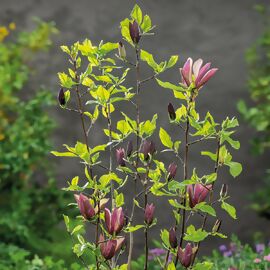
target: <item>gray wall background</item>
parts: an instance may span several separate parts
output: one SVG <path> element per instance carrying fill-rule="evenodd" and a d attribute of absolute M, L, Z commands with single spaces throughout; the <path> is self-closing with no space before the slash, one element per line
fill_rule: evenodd
<path fill-rule="evenodd" d="M 166 59 L 173 54 L 179 54 L 181 66 L 188 56 L 195 58 L 201 57 L 220 69 L 205 89 L 199 98 L 199 107 L 203 113 L 209 110 L 219 121 L 228 116 L 239 116 L 235 106 L 239 99 L 249 100 L 246 83 L 247 77 L 244 56 L 244 52 L 260 34 L 261 28 L 260 18 L 252 7 L 259 1 L 251 0 L 149 0 L 138 1 L 144 12 L 150 15 L 154 24 L 158 26 L 154 37 L 144 42 L 145 48 L 153 53 L 160 60 Z M 39 70 L 36 77 L 31 81 L 31 88 L 35 89 L 38 85 L 43 84 L 50 87 L 56 95 L 58 91 L 58 85 L 56 73 L 67 69 L 67 62 L 65 56 L 61 52 L 58 46 L 89 38 L 97 43 L 101 39 L 108 41 L 116 41 L 120 40 L 119 22 L 128 15 L 136 1 L 118 0 L 111 1 L 99 0 L 1 0 L 0 23 L 13 21 L 17 23 L 19 29 L 31 28 L 32 22 L 31 17 L 36 16 L 49 21 L 54 20 L 61 33 L 55 37 L 53 47 L 49 55 L 43 55 L 39 57 L 38 62 Z M 243 163 L 244 170 L 241 176 L 234 180 L 223 170 L 220 176 L 220 181 L 230 183 L 231 203 L 236 205 L 238 212 L 238 221 L 232 221 L 228 218 L 223 221 L 223 233 L 230 232 L 238 234 L 243 241 L 251 241 L 253 231 L 263 231 L 269 238 L 270 234 L 268 222 L 257 217 L 255 213 L 248 209 L 248 194 L 252 192 L 260 185 L 264 170 L 268 165 L 269 156 L 257 157 L 252 156 L 249 151 L 249 141 L 253 132 L 240 120 L 241 125 L 236 135 L 241 142 L 241 151 L 234 153 L 234 159 Z M 145 113 L 142 117 L 150 117 L 156 112 L 161 113 L 159 123 L 172 133 L 177 132 L 168 126 L 166 107 L 168 102 L 173 100 L 172 94 L 159 88 L 155 83 L 148 83 L 143 90 L 142 109 Z M 55 148 L 60 150 L 62 143 L 72 144 L 81 138 L 79 118 L 56 108 L 52 111 L 52 115 L 60 125 L 54 135 Z M 61 188 L 70 177 L 77 174 L 80 169 L 74 161 L 53 159 L 56 164 L 58 184 Z M 202 158 L 195 153 L 204 148 L 197 146 L 191 155 L 191 165 L 197 167 L 199 172 L 211 171 L 207 158 Z M 158 208 L 160 217 L 159 226 L 164 227 L 170 226 L 165 206 L 161 203 Z M 176 68 L 163 76 L 167 81 L 178 82 L 180 77 Z M 206 245 L 208 251 L 225 240 L 210 239 Z M 93 143 L 97 143 L 102 136 L 99 132 L 93 139 Z M 137 250 L 139 251 L 141 242 L 138 236 Z M 152 237 L 159 235 L 157 228 Z M 226 214 L 221 214 L 225 218 Z"/>

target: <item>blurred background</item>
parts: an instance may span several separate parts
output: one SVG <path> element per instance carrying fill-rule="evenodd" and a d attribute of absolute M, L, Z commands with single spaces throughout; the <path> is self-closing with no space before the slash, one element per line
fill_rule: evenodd
<path fill-rule="evenodd" d="M 0 19 L 0 114 L 0 154 L 1 202 L 0 219 L 0 237 L 3 251 L 8 243 L 13 243 L 10 254 L 19 247 L 40 255 L 52 255 L 56 252 L 56 257 L 61 258 L 71 245 L 64 234 L 60 236 L 56 231 L 64 210 L 65 201 L 71 200 L 59 191 L 69 178 L 79 173 L 80 167 L 72 161 L 51 157 L 48 153 L 53 149 L 60 149 L 63 143 L 73 144 L 81 139 L 80 122 L 76 115 L 67 113 L 56 106 L 56 98 L 59 88 L 57 72 L 67 70 L 67 61 L 59 47 L 89 38 L 96 44 L 101 40 L 115 42 L 120 40 L 119 22 L 128 15 L 136 1 L 73 0 L 1 0 Z M 268 132 L 270 128 L 270 108 L 267 103 L 270 96 L 270 59 L 270 28 L 266 10 L 260 4 L 270 5 L 268 1 L 247 0 L 243 1 L 203 0 L 150 0 L 137 2 L 143 11 L 151 16 L 153 24 L 157 25 L 154 36 L 144 41 L 144 47 L 161 60 L 175 54 L 180 56 L 179 68 L 188 57 L 201 58 L 212 63 L 219 71 L 203 90 L 204 94 L 199 97 L 198 105 L 203 114 L 209 110 L 219 122 L 228 115 L 239 119 L 240 126 L 235 137 L 241 142 L 241 150 L 234 153 L 234 160 L 243 163 L 243 172 L 237 179 L 233 179 L 226 173 L 221 173 L 222 182 L 230 185 L 231 203 L 237 207 L 238 221 L 224 220 L 221 231 L 235 233 L 242 242 L 252 243 L 257 238 L 270 239 L 269 221 L 270 215 L 270 178 L 267 182 L 267 171 L 270 157 Z M 160 113 L 159 124 L 167 126 L 167 104 L 173 97 L 154 83 L 150 82 L 144 87 L 142 109 L 145 118 L 151 117 L 156 112 Z M 191 154 L 192 166 L 196 166 L 201 172 L 207 171 L 208 163 L 197 154 L 201 149 L 195 147 L 195 152 Z M 174 69 L 163 75 L 166 80 L 177 83 L 180 79 L 178 70 Z M 206 255 L 225 241 L 213 238 L 207 242 Z M 54 235 L 59 235 L 60 243 L 65 242 L 65 251 L 59 252 L 59 248 L 51 249 L 50 241 L 58 242 Z M 166 227 L 168 220 L 165 209 L 157 209 L 161 216 L 159 227 Z M 103 134 L 97 134 L 93 139 L 93 144 L 101 142 Z M 33 213 L 49 223 L 40 225 L 40 218 L 33 218 Z M 152 238 L 158 238 L 159 232 L 157 228 Z M 32 17 L 55 24 L 45 24 Z M 140 252 L 140 241 L 136 247 L 138 256 Z M 41 238 L 44 242 L 43 251 L 40 244 Z M 38 193 L 37 199 L 32 194 Z M 9 42 L 14 45 L 4 45 Z M 44 114 L 44 109 L 49 115 Z"/>

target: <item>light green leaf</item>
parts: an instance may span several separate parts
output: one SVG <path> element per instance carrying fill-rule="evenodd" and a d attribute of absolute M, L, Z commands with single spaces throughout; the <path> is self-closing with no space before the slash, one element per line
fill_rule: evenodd
<path fill-rule="evenodd" d="M 169 82 L 163 82 L 160 80 L 156 78 L 156 80 L 161 87 L 172 90 L 177 91 L 184 91 L 184 89 L 180 86 L 175 85 Z"/>
<path fill-rule="evenodd" d="M 136 4 L 135 5 L 131 13 L 131 17 L 135 20 L 136 20 L 138 24 L 139 26 L 142 22 L 142 12 L 140 7 Z"/>
<path fill-rule="evenodd" d="M 56 156 L 63 157 L 77 157 L 77 155 L 73 153 L 69 152 L 63 152 L 51 151 L 51 155 L 52 154 Z"/>
<path fill-rule="evenodd" d="M 214 208 L 209 205 L 208 205 L 204 202 L 202 202 L 198 204 L 193 208 L 199 210 L 208 214 L 215 217 L 216 216 L 216 212 Z"/>
<path fill-rule="evenodd" d="M 238 218 L 236 216 L 236 211 L 235 207 L 234 207 L 231 205 L 223 201 L 221 205 L 222 209 L 223 209 L 234 219 Z"/>
<path fill-rule="evenodd" d="M 196 230 L 194 226 L 192 225 L 191 225 L 187 228 L 186 237 L 185 235 L 184 240 L 194 242 L 200 242 L 205 239 L 208 235 L 208 233 L 200 228 L 201 229 Z"/>
<path fill-rule="evenodd" d="M 160 128 L 159 135 L 161 141 L 163 145 L 171 149 L 173 148 L 173 143 L 170 136 L 169 135 L 163 128 Z"/>
<path fill-rule="evenodd" d="M 179 55 L 175 55 L 171 56 L 167 64 L 166 68 L 170 68 L 174 66 L 177 62 L 179 57 L 177 56 Z"/>
<path fill-rule="evenodd" d="M 141 25 L 141 28 L 144 33 L 146 33 L 151 30 L 152 26 L 151 18 L 147 15 L 145 15 L 143 21 Z"/>
<path fill-rule="evenodd" d="M 230 174 L 234 177 L 236 177 L 241 174 L 242 170 L 242 165 L 240 163 L 232 161 L 228 162 L 225 163 L 225 164 L 230 167 Z"/>

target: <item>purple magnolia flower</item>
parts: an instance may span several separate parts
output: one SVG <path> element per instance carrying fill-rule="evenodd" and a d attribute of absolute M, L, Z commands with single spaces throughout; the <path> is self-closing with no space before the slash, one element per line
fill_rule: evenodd
<path fill-rule="evenodd" d="M 264 252 L 265 248 L 265 244 L 259 243 L 255 245 L 256 251 L 258 254 L 262 254 Z"/>
<path fill-rule="evenodd" d="M 173 122 L 176 118 L 176 115 L 175 110 L 171 102 L 170 104 L 169 102 L 168 107 L 168 111 L 169 117 Z"/>
<path fill-rule="evenodd" d="M 59 91 L 58 96 L 58 101 L 61 106 L 64 106 L 66 103 L 64 90 L 62 87 Z"/>
<path fill-rule="evenodd" d="M 191 208 L 192 208 L 197 204 L 201 202 L 205 201 L 206 198 L 208 194 L 212 187 L 211 185 L 204 186 L 200 184 L 196 184 L 194 185 L 188 185 L 188 186 L 189 202 Z"/>
<path fill-rule="evenodd" d="M 123 166 L 123 167 L 125 166 L 125 162 L 124 160 L 125 156 L 125 152 L 124 148 L 118 148 L 120 149 L 116 149 L 116 159 L 119 166 Z"/>
<path fill-rule="evenodd" d="M 115 208 L 111 213 L 109 209 L 105 208 L 105 221 L 108 232 L 112 235 L 114 234 L 118 234 L 122 229 L 124 227 L 125 221 L 124 213 L 123 212 L 122 207 L 118 208 Z"/>
<path fill-rule="evenodd" d="M 141 37 L 139 28 L 138 24 L 135 19 L 132 23 L 130 21 L 129 26 L 129 28 L 130 36 L 132 40 L 135 44 L 138 44 L 140 40 Z"/>
<path fill-rule="evenodd" d="M 152 156 L 156 151 L 154 142 L 152 141 L 150 141 L 144 140 L 141 145 L 140 150 L 140 152 L 144 155 L 144 159 L 147 160 L 149 159 L 150 155 Z"/>
<path fill-rule="evenodd" d="M 145 212 L 144 215 L 146 224 L 151 225 L 153 221 L 154 217 L 154 215 L 155 207 L 153 203 L 149 204 L 147 204 L 145 208 Z"/>
<path fill-rule="evenodd" d="M 115 254 L 115 253 L 117 242 L 116 240 L 111 240 L 105 241 L 105 239 L 103 235 L 100 235 L 99 242 L 100 250 L 102 255 L 106 260 L 110 260 Z"/>
<path fill-rule="evenodd" d="M 192 261 L 193 253 L 192 247 L 190 243 L 188 243 L 185 248 L 184 251 L 180 246 L 178 249 L 178 257 L 180 262 L 183 266 L 187 268 L 191 265 Z"/>
<path fill-rule="evenodd" d="M 211 63 L 206 63 L 203 67 L 203 60 L 201 59 L 196 60 L 193 64 L 193 58 L 188 58 L 186 62 L 183 67 L 184 68 L 180 68 L 180 73 L 182 77 L 182 84 L 188 87 L 189 87 L 193 82 L 195 86 L 197 90 L 198 90 L 203 87 L 203 85 L 209 81 L 212 76 L 216 73 L 218 69 L 214 68 L 210 69 L 211 65 Z"/>
<path fill-rule="evenodd" d="M 74 195 L 76 201 L 81 214 L 84 218 L 88 220 L 94 217 L 96 213 L 94 207 L 90 202 L 89 198 L 81 193 L 82 194 L 76 195 L 78 194 Z"/>
<path fill-rule="evenodd" d="M 168 180 L 170 180 L 174 178 L 175 178 L 177 171 L 177 166 L 174 162 L 172 163 L 168 166 Z"/>

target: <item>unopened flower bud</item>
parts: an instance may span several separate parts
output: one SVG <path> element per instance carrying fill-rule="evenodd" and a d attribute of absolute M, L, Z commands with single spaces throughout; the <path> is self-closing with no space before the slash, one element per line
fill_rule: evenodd
<path fill-rule="evenodd" d="M 217 233 L 219 230 L 221 226 L 221 222 L 223 222 L 221 220 L 217 219 L 212 229 L 213 234 L 214 233 Z"/>
<path fill-rule="evenodd" d="M 145 208 L 145 214 L 144 212 L 145 220 L 146 224 L 151 225 L 153 223 L 154 215 L 155 207 L 153 203 L 151 204 L 147 204 Z"/>
<path fill-rule="evenodd" d="M 228 185 L 227 184 L 223 184 L 221 190 L 220 191 L 220 195 L 222 198 L 227 196 L 228 189 Z"/>
<path fill-rule="evenodd" d="M 141 36 L 140 37 L 140 32 L 138 24 L 135 19 L 132 24 L 130 21 L 129 26 L 129 28 L 130 36 L 132 40 L 135 44 L 138 44 L 140 40 Z"/>
<path fill-rule="evenodd" d="M 170 180 L 174 178 L 175 178 L 177 171 L 177 166 L 174 162 L 170 164 L 168 168 L 168 180 Z"/>
<path fill-rule="evenodd" d="M 84 218 L 88 220 L 94 217 L 96 213 L 94 208 L 91 204 L 89 198 L 81 193 L 80 195 L 74 195 L 76 201 L 81 214 Z"/>
<path fill-rule="evenodd" d="M 150 141 L 144 140 L 140 148 L 140 151 L 143 155 L 144 153 L 144 159 L 147 160 L 150 158 L 150 154 L 152 156 L 156 151 L 154 142 L 152 141 Z"/>
<path fill-rule="evenodd" d="M 66 105 L 65 95 L 64 90 L 62 87 L 59 91 L 58 96 L 58 101 L 61 106 L 62 106 Z"/>
<path fill-rule="evenodd" d="M 193 251 L 192 247 L 190 243 L 188 243 L 185 248 L 184 251 L 180 246 L 178 249 L 178 257 L 181 264 L 186 268 L 187 268 L 191 265 L 193 256 Z"/>
<path fill-rule="evenodd" d="M 169 102 L 168 107 L 168 112 L 170 120 L 174 121 L 176 119 L 176 115 L 175 110 L 171 102 L 170 104 Z"/>
<path fill-rule="evenodd" d="M 116 149 L 116 159 L 119 166 L 125 166 L 125 159 L 124 161 L 125 156 L 125 152 L 124 148 L 118 148 L 120 149 Z"/>
<path fill-rule="evenodd" d="M 126 149 L 126 153 L 127 157 L 130 157 L 132 153 L 133 149 L 133 146 L 132 141 L 128 141 Z"/>
<path fill-rule="evenodd" d="M 126 52 L 125 47 L 121 41 L 118 43 L 118 48 L 119 56 L 122 58 L 126 58 Z"/>
<path fill-rule="evenodd" d="M 174 228 L 171 228 L 169 232 L 169 241 L 170 245 L 172 248 L 176 248 L 177 246 L 177 241 L 176 232 Z"/>

